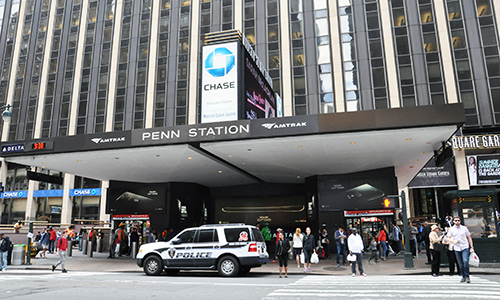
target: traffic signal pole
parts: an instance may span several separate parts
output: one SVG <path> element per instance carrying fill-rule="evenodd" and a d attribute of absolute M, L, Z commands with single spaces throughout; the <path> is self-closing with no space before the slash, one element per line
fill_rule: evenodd
<path fill-rule="evenodd" d="M 402 202 L 403 227 L 404 239 L 404 246 L 405 250 L 404 255 L 404 265 L 403 269 L 415 269 L 413 259 L 412 253 L 410 247 L 410 242 L 409 236 L 410 236 L 408 224 L 409 224 L 408 219 L 407 213 L 407 209 L 405 193 L 403 190 L 400 195 L 392 195 L 387 197 L 394 197 L 401 198 Z"/>

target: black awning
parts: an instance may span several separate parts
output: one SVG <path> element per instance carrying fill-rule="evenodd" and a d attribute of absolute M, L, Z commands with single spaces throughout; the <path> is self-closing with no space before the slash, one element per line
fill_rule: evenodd
<path fill-rule="evenodd" d="M 451 198 L 461 197 L 463 198 L 470 197 L 474 197 L 489 196 L 494 195 L 500 192 L 500 189 L 492 188 L 488 189 L 483 189 L 463 190 L 452 190 L 447 192 L 443 194 L 444 197 Z"/>

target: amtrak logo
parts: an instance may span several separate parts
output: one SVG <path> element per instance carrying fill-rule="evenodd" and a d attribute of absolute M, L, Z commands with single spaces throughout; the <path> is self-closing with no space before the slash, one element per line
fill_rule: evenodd
<path fill-rule="evenodd" d="M 263 127 L 270 130 L 271 129 L 294 128 L 301 127 L 307 127 L 307 122 L 303 122 L 287 123 L 278 123 L 274 122 L 276 123 L 266 123 L 262 124 Z"/>
<path fill-rule="evenodd" d="M 167 253 L 171 259 L 172 258 L 175 256 L 176 250 L 175 248 L 171 248 L 167 250 Z"/>
<path fill-rule="evenodd" d="M 235 55 L 229 50 L 225 47 L 215 48 L 207 57 L 205 61 L 205 70 L 209 73 L 214 77 L 222 77 L 228 74 L 235 65 Z"/>
<path fill-rule="evenodd" d="M 125 142 L 125 137 L 111 138 L 101 138 L 97 137 L 99 138 L 92 138 L 91 141 L 97 144 L 108 143 L 121 142 Z"/>

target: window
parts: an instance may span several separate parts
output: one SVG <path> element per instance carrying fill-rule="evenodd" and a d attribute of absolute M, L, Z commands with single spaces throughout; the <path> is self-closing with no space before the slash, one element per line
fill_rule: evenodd
<path fill-rule="evenodd" d="M 239 242 L 250 241 L 251 239 L 249 229 L 244 227 L 245 228 L 228 228 L 224 229 L 224 231 L 226 238 L 227 242 L 231 243 L 232 242 Z"/>
<path fill-rule="evenodd" d="M 207 243 L 218 242 L 218 238 L 217 231 L 214 229 L 201 229 L 203 230 L 199 230 L 198 238 L 197 242 L 200 243 Z"/>

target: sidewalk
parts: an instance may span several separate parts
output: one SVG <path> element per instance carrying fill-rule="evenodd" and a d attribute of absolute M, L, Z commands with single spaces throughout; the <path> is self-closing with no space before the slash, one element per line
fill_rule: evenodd
<path fill-rule="evenodd" d="M 107 259 L 108 253 L 100 253 L 94 252 L 94 257 L 90 258 L 74 248 L 72 257 L 68 257 L 66 261 L 66 269 L 73 271 L 112 272 L 128 273 L 132 272 L 143 273 L 142 268 L 138 267 L 135 260 L 128 256 L 118 257 L 111 259 Z M 370 275 L 403 275 L 430 274 L 430 265 L 426 265 L 426 258 L 425 254 L 420 254 L 417 258 L 413 260 L 415 269 L 404 270 L 404 260 L 403 256 L 396 257 L 391 255 L 386 261 L 380 261 L 378 264 L 373 261 L 369 263 L 366 255 L 363 261 L 364 272 Z M 334 253 L 331 259 L 323 259 L 317 264 L 313 264 L 311 268 L 312 272 L 307 274 L 318 275 L 351 275 L 350 266 L 344 267 L 345 266 L 337 267 Z M 51 265 L 55 264 L 60 258 L 55 254 L 47 254 L 47 259 L 36 258 L 31 260 L 31 265 L 19 265 L 21 266 L 10 265 L 7 269 L 16 270 L 51 270 Z M 471 267 L 471 274 L 500 274 L 500 263 L 481 264 L 479 268 Z M 267 264 L 259 268 L 252 269 L 252 273 L 278 274 L 278 265 L 269 260 Z M 289 261 L 289 274 L 303 274 L 303 268 L 297 268 L 295 261 Z M 444 274 L 448 274 L 448 267 L 442 267 L 440 271 Z"/>

